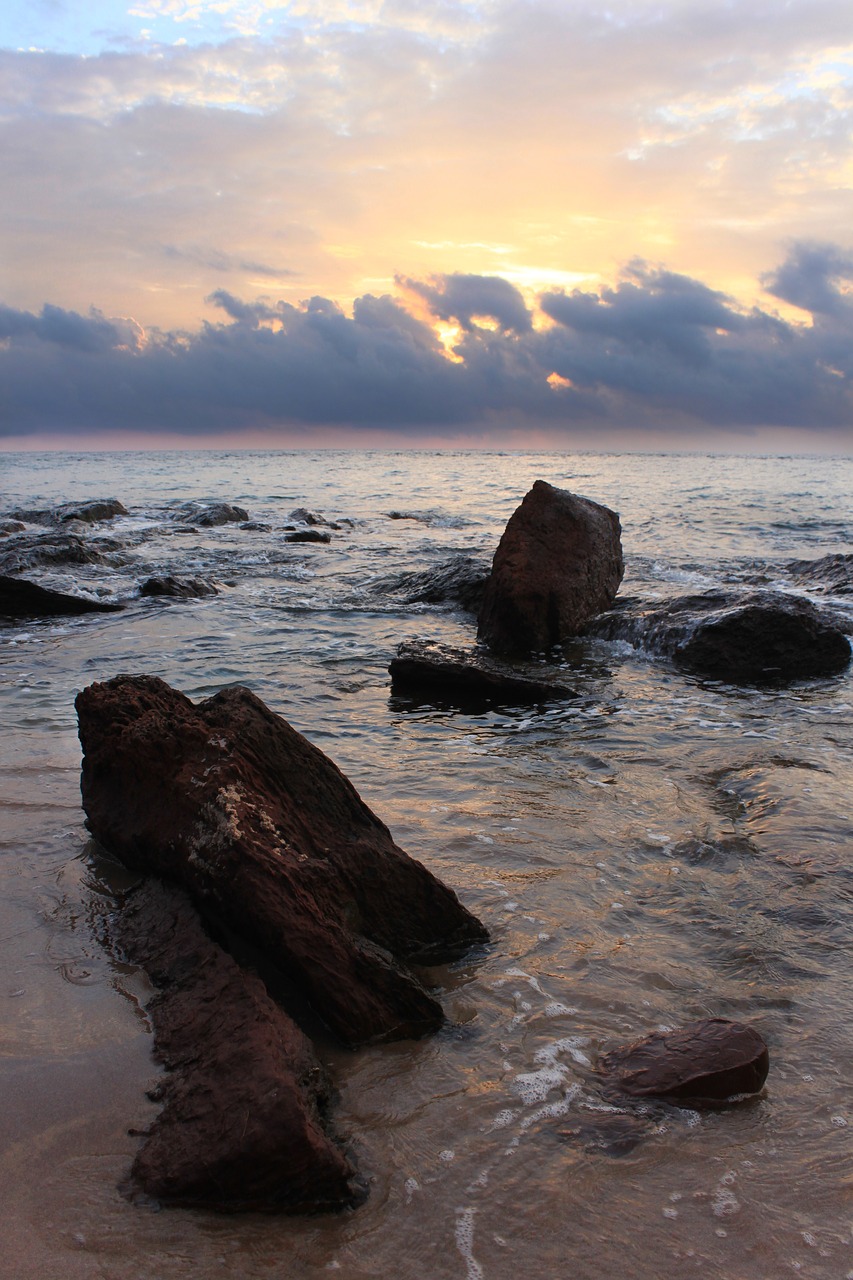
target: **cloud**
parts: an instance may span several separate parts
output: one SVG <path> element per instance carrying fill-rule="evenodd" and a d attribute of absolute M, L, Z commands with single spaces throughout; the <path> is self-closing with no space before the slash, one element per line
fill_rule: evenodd
<path fill-rule="evenodd" d="M 328 426 L 456 436 L 499 429 L 540 429 L 569 444 L 576 432 L 633 431 L 639 441 L 650 428 L 678 437 L 713 430 L 736 432 L 764 427 L 835 431 L 847 442 L 853 417 L 853 359 L 846 294 L 827 301 L 827 280 L 847 280 L 851 258 L 841 248 L 795 245 L 772 277 L 787 297 L 813 298 L 819 323 L 795 323 L 757 308 L 747 309 L 696 279 L 639 261 L 630 262 L 617 284 L 591 291 L 548 291 L 533 313 L 513 287 L 501 278 L 449 275 L 419 282 L 407 279 L 402 297 L 366 294 L 357 299 L 350 314 L 321 294 L 295 304 L 282 300 L 245 301 L 221 289 L 210 300 L 228 319 L 190 331 L 150 332 L 143 339 L 128 321 L 109 320 L 95 310 L 85 316 L 46 306 L 39 315 L 6 307 L 0 309 L 0 431 L 5 436 L 44 431 L 177 431 L 192 435 L 224 433 L 233 441 L 246 429 L 305 431 Z M 436 322 L 450 319 L 461 327 L 451 359 L 437 337 Z M 485 327 L 474 321 L 484 314 L 497 322 Z"/>
<path fill-rule="evenodd" d="M 0 236 L 6 300 L 18 309 L 37 310 L 46 297 L 67 310 L 84 311 L 93 296 L 107 312 L 133 313 L 146 325 L 197 327 L 203 317 L 201 300 L 238 274 L 261 281 L 230 288 L 247 294 L 268 279 L 292 303 L 313 292 L 345 301 L 390 289 L 399 272 L 431 289 L 430 276 L 489 277 L 497 267 L 527 295 L 554 281 L 558 270 L 598 282 L 635 254 L 739 297 L 773 263 L 780 242 L 843 241 L 853 223 L 853 60 L 849 0 L 615 0 L 603 7 L 572 0 L 363 0 L 187 4 L 145 3 L 158 37 L 87 56 L 1 49 Z M 478 314 L 452 295 L 432 302 L 472 323 Z M 234 35 L 227 22 L 249 15 L 245 33 Z M 167 43 L 180 29 L 193 42 L 179 47 Z M 507 298 L 490 302 L 505 323 Z"/>
<path fill-rule="evenodd" d="M 456 321 L 463 330 L 469 331 L 484 320 L 492 320 L 505 332 L 525 333 L 531 329 L 532 319 L 519 290 L 501 277 L 454 273 L 440 277 L 434 277 L 427 283 L 398 276 L 398 284 L 422 298 L 436 317 L 445 321 Z"/>
<path fill-rule="evenodd" d="M 835 321 L 844 321 L 853 328 L 853 255 L 845 253 L 832 244 L 808 243 L 793 246 L 788 258 L 776 271 L 768 273 L 762 282 L 769 293 L 812 314 L 819 319 L 828 318 Z"/>

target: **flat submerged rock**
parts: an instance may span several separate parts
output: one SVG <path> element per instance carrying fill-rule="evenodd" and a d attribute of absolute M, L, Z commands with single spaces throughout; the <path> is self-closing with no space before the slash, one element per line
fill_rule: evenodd
<path fill-rule="evenodd" d="M 511 666 L 496 659 L 482 649 L 464 650 L 426 640 L 403 642 L 389 665 L 393 692 L 428 696 L 433 695 L 461 702 L 474 701 L 538 703 L 575 697 L 577 693 L 553 676 L 546 676 L 533 664 L 516 663 Z"/>

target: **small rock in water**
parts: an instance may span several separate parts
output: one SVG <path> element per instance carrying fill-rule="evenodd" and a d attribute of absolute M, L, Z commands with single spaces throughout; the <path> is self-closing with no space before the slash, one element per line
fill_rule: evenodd
<path fill-rule="evenodd" d="M 331 542 L 331 536 L 328 532 L 313 528 L 306 528 L 308 529 L 294 531 L 285 533 L 284 540 L 291 543 L 321 543 L 326 544 Z"/>
<path fill-rule="evenodd" d="M 395 578 L 381 580 L 373 584 L 373 591 L 386 591 L 403 594 L 407 603 L 455 604 L 469 612 L 476 613 L 479 608 L 489 573 L 488 565 L 468 555 L 459 555 L 428 570 L 405 573 Z"/>
<path fill-rule="evenodd" d="M 334 529 L 339 529 L 340 525 L 326 519 L 323 515 L 311 511 L 305 508 L 298 508 L 290 512 L 289 519 L 298 523 L 305 524 L 311 526 L 324 526 Z"/>
<path fill-rule="evenodd" d="M 213 584 L 202 579 L 184 579 L 169 575 L 152 577 L 143 582 L 140 588 L 140 596 L 147 597 L 198 598 L 218 594 L 218 590 Z"/>
<path fill-rule="evenodd" d="M 810 590 L 840 595 L 853 595 L 853 554 L 832 553 L 814 560 L 801 560 L 789 562 L 786 568 L 797 578 L 799 582 Z"/>
<path fill-rule="evenodd" d="M 720 1018 L 699 1020 L 677 1030 L 656 1032 L 641 1040 L 610 1052 L 601 1059 L 600 1068 L 607 1078 L 608 1090 L 636 1098 L 657 1097 L 695 1102 L 722 1101 L 742 1095 L 757 1094 L 763 1086 L 769 1070 L 769 1055 L 767 1046 L 759 1032 L 751 1026 Z"/>
<path fill-rule="evenodd" d="M 212 503 L 204 505 L 191 502 L 185 504 L 178 518 L 183 522 L 202 527 L 214 527 L 233 522 L 247 522 L 249 518 L 248 512 L 240 507 L 225 503 Z"/>
<path fill-rule="evenodd" d="M 649 1121 L 637 1116 L 620 1113 L 604 1113 L 594 1117 L 584 1117 L 569 1127 L 558 1132 L 561 1137 L 572 1139 L 577 1142 L 589 1153 L 600 1152 L 608 1156 L 617 1157 L 628 1154 L 649 1136 L 651 1128 Z"/>
<path fill-rule="evenodd" d="M 53 518 L 59 523 L 65 523 L 76 520 L 85 523 L 94 523 L 112 519 L 116 516 L 123 515 L 128 515 L 128 511 L 121 502 L 116 499 L 96 499 L 81 503 L 69 503 L 63 504 L 54 511 Z"/>

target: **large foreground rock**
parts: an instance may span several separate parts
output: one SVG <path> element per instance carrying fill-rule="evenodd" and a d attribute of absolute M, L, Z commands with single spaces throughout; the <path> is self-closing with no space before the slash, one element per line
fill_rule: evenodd
<path fill-rule="evenodd" d="M 741 596 L 721 592 L 674 598 L 663 605 L 615 610 L 589 627 L 590 632 L 603 638 L 628 640 L 631 644 L 673 657 L 678 665 L 697 674 L 735 683 L 759 684 L 832 676 L 844 670 L 851 660 L 851 646 L 843 631 L 807 600 L 772 592 Z"/>
<path fill-rule="evenodd" d="M 425 640 L 413 640 L 399 645 L 396 655 L 389 664 L 393 693 L 437 697 L 457 703 L 477 702 L 506 703 L 537 703 L 574 697 L 575 692 L 557 679 L 546 677 L 531 664 L 527 669 L 505 665 L 479 650 L 464 650 Z"/>
<path fill-rule="evenodd" d="M 146 1007 L 153 1026 L 155 1054 L 168 1072 L 155 1095 L 164 1104 L 133 1161 L 130 1190 L 139 1190 L 165 1204 L 229 1211 L 248 1210 L 307 1212 L 348 1207 L 361 1198 L 350 1161 L 325 1128 L 331 1086 L 309 1042 L 297 1026 L 269 996 L 260 978 L 244 971 L 209 936 L 185 892 L 150 878 L 130 893 L 108 923 L 109 942 L 127 960 L 144 968 L 158 991 Z"/>
<path fill-rule="evenodd" d="M 523 656 L 535 652 L 547 652 L 580 633 L 592 617 L 611 607 L 624 572 L 619 517 L 611 509 L 538 480 L 509 520 L 496 552 L 478 616 L 478 638 L 498 653 L 510 656 Z"/>
<path fill-rule="evenodd" d="M 76 701 L 83 752 L 82 795 L 89 828 L 99 841 L 129 866 L 183 884 L 200 907 L 246 938 L 294 983 L 345 1044 L 421 1036 L 438 1028 L 443 1019 L 442 1008 L 407 966 L 449 961 L 488 936 L 482 924 L 460 904 L 454 893 L 400 849 L 334 764 L 246 688 L 232 687 L 197 705 L 153 676 L 124 676 L 83 689 Z"/>
<path fill-rule="evenodd" d="M 723 1101 L 736 1096 L 756 1094 L 762 1087 L 769 1071 L 769 1056 L 766 1044 L 758 1031 L 751 1026 L 719 1018 L 698 1021 L 680 1029 L 655 1033 L 630 1045 L 615 1050 L 603 1057 L 600 1066 L 607 1078 L 610 1089 L 634 1098 L 660 1097 L 691 1101 Z"/>
<path fill-rule="evenodd" d="M 15 618 L 83 615 L 95 612 L 114 612 L 124 607 L 119 603 L 103 602 L 51 590 L 24 579 L 0 575 L 0 617 Z"/>

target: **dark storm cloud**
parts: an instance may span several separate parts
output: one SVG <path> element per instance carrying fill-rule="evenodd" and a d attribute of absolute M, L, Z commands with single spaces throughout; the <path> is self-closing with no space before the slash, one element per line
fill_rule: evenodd
<path fill-rule="evenodd" d="M 474 328 L 477 319 L 489 319 L 495 322 L 506 332 L 525 333 L 531 329 L 532 319 L 521 294 L 511 283 L 499 277 L 457 273 L 453 273 L 424 282 L 398 277 L 397 284 L 425 300 L 434 316 L 445 321 L 456 321 L 465 331 Z"/>
<path fill-rule="evenodd" d="M 845 318 L 848 323 L 853 323 L 853 293 L 844 290 L 844 285 L 853 283 L 853 256 L 843 253 L 834 244 L 802 243 L 794 246 L 785 262 L 776 270 L 763 278 L 762 283 L 770 294 L 810 312 L 817 317 Z"/>
<path fill-rule="evenodd" d="M 46 303 L 39 315 L 0 305 L 0 341 L 31 337 L 45 343 L 71 348 L 77 351 L 90 353 L 105 352 L 122 344 L 128 336 L 117 325 L 105 319 L 100 313 L 93 309 L 87 317 Z"/>
<path fill-rule="evenodd" d="M 517 290 L 503 278 L 454 275 L 404 283 L 439 320 L 456 321 L 462 334 L 449 359 L 429 322 L 413 314 L 399 298 L 366 295 L 356 300 L 351 316 L 320 295 L 300 303 L 243 300 L 222 289 L 208 299 L 228 317 L 191 333 L 150 333 L 144 340 L 129 322 L 45 307 L 40 315 L 0 308 L 0 422 L 3 434 L 106 429 L 167 430 L 193 435 L 254 429 L 330 426 L 453 434 L 534 425 L 570 438 L 573 430 L 635 429 L 639 442 L 649 428 L 681 434 L 777 427 L 835 431 L 848 440 L 853 420 L 853 345 L 850 341 L 849 258 L 839 249 L 796 245 L 769 281 L 779 297 L 813 303 L 813 324 L 795 324 L 760 309 L 746 310 L 697 280 L 639 262 L 630 263 L 620 283 L 599 293 L 555 291 L 543 295 L 536 324 Z M 498 327 L 476 324 L 484 315 Z"/>

